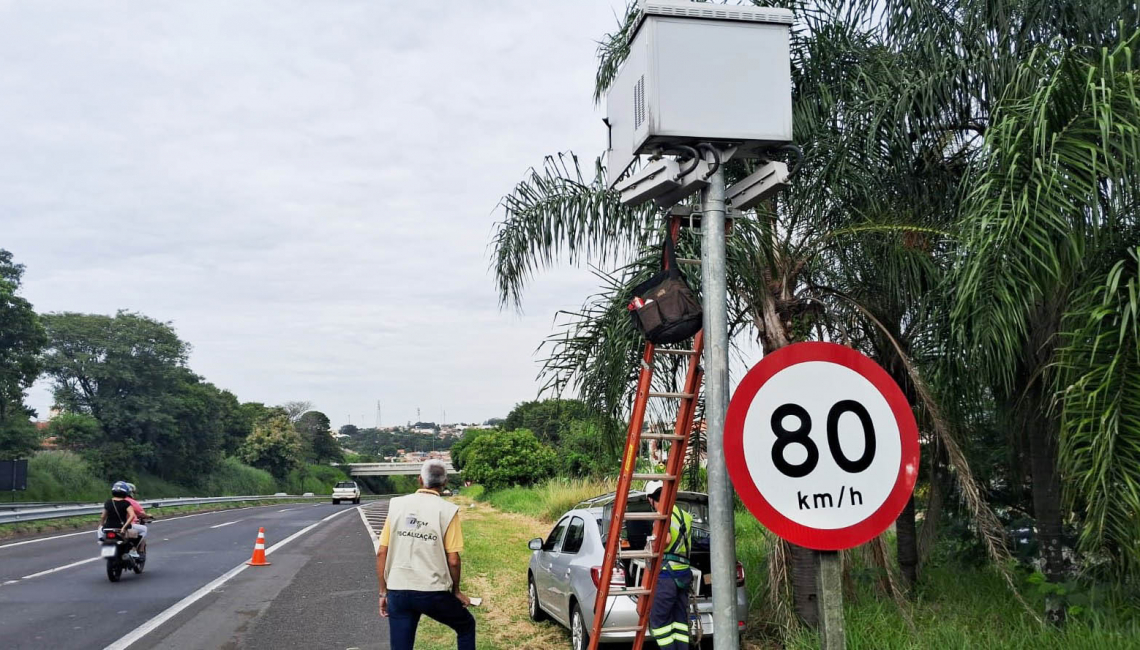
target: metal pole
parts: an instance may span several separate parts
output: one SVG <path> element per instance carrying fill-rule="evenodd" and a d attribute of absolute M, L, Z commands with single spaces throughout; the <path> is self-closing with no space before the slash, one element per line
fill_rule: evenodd
<path fill-rule="evenodd" d="M 706 346 L 704 359 L 706 390 L 705 416 L 707 422 L 709 518 L 712 533 L 710 544 L 713 608 L 714 650 L 737 650 L 739 646 L 736 602 L 734 508 L 733 495 L 725 463 L 723 437 L 728 400 L 728 346 L 725 237 L 725 180 L 722 167 L 710 177 L 710 185 L 702 191 L 701 222 L 702 246 L 701 250 L 704 329 Z"/>

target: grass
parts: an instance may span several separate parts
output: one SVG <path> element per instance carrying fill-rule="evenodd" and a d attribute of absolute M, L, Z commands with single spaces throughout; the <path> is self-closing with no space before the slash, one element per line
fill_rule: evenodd
<path fill-rule="evenodd" d="M 460 507 L 465 541 L 462 587 L 465 594 L 484 598 L 482 607 L 471 609 L 477 621 L 478 647 L 482 650 L 546 650 L 556 647 L 568 647 L 569 637 L 564 629 L 552 623 L 534 624 L 527 616 L 526 574 L 530 553 L 526 543 L 532 538 L 544 536 L 548 531 L 549 523 L 529 515 L 502 512 L 485 503 L 474 502 L 467 494 L 455 498 Z M 451 629 L 425 618 L 419 628 L 416 645 L 417 650 L 454 650 L 455 636 Z"/>
<path fill-rule="evenodd" d="M 1072 594 L 1071 602 L 1084 604 L 1070 608 L 1070 619 L 1062 630 L 1038 624 L 1016 600 L 998 574 L 988 568 L 959 565 L 950 558 L 925 568 L 913 600 L 907 607 L 913 628 L 894 600 L 877 592 L 878 574 L 874 568 L 851 566 L 854 591 L 845 601 L 845 624 L 848 650 L 1002 649 L 1019 650 L 1110 650 L 1140 647 L 1140 598 L 1121 587 L 1086 585 L 1085 592 Z M 520 650 L 567 646 L 567 632 L 551 623 L 532 624 L 526 614 L 527 539 L 548 534 L 552 520 L 579 501 L 613 489 L 608 484 L 585 481 L 555 481 L 532 488 L 513 488 L 489 494 L 477 485 L 461 492 L 467 549 L 464 554 L 464 590 L 470 595 L 486 597 L 486 607 L 473 610 L 479 624 L 479 648 Z M 814 631 L 796 630 L 784 633 L 771 622 L 765 603 L 769 535 L 749 513 L 741 511 L 736 514 L 737 557 L 745 565 L 751 617 L 742 647 L 755 650 L 814 650 L 820 643 Z M 452 631 L 429 621 L 422 626 L 418 646 L 434 650 L 455 647 Z M 1027 583 L 1022 586 L 1023 595 L 1037 611 L 1043 610 L 1043 598 Z"/>
<path fill-rule="evenodd" d="M 485 494 L 480 486 L 476 486 L 480 490 L 478 498 L 485 500 L 499 510 L 527 515 L 547 522 L 551 522 L 581 501 L 612 491 L 615 487 L 613 482 L 579 479 L 554 479 L 538 486 L 509 488 Z"/>

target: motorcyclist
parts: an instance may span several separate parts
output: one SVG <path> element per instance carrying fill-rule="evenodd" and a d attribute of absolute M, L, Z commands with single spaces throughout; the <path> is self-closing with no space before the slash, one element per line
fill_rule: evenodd
<path fill-rule="evenodd" d="M 138 517 L 127 499 L 130 494 L 129 485 L 124 481 L 118 481 L 111 486 L 112 498 L 107 500 L 104 505 L 99 524 L 99 535 L 102 539 L 104 527 L 118 528 L 121 534 L 126 536 L 128 530 Z M 137 552 L 132 548 L 131 553 L 134 557 L 138 557 Z"/>
<path fill-rule="evenodd" d="M 145 558 L 146 550 L 146 539 L 148 528 L 147 523 L 153 519 L 147 515 L 144 509 L 136 499 L 137 495 L 137 487 L 132 483 L 127 483 L 129 490 L 129 494 L 126 500 L 130 503 L 132 509 L 135 513 L 137 519 L 131 526 L 131 531 L 128 532 L 128 537 L 131 537 L 132 531 L 138 538 L 137 549 L 139 555 Z"/>

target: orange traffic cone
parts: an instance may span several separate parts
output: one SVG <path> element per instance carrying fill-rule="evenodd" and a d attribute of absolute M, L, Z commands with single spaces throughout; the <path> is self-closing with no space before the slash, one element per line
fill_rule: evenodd
<path fill-rule="evenodd" d="M 251 566 L 267 566 L 272 564 L 266 560 L 265 549 L 265 537 L 264 528 L 260 527 L 258 532 L 258 536 L 256 541 L 251 559 L 247 564 Z"/>

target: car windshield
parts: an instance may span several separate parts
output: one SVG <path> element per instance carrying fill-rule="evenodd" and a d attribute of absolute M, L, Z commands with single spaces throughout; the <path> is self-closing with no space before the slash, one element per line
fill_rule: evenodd
<path fill-rule="evenodd" d="M 351 489 L 356 487 L 356 484 L 353 482 L 338 482 L 335 487 L 338 488 L 347 488 Z"/>

